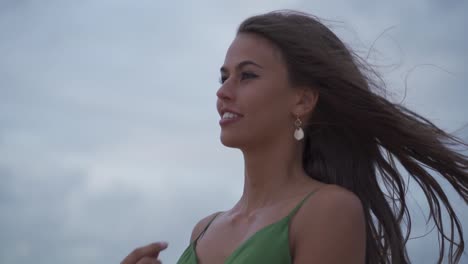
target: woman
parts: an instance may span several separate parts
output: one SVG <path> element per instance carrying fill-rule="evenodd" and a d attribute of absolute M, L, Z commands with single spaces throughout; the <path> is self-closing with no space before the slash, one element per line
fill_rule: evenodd
<path fill-rule="evenodd" d="M 291 11 L 277 11 L 249 18 L 240 25 L 237 35 L 228 50 L 221 71 L 221 86 L 217 93 L 217 106 L 221 119 L 221 142 L 226 146 L 241 149 L 245 164 L 244 187 L 242 196 L 232 209 L 207 216 L 194 226 L 189 246 L 178 260 L 178 264 L 242 264 L 265 263 L 275 264 L 344 263 L 409 263 L 405 245 L 409 235 L 410 221 L 405 235 L 400 228 L 401 220 L 411 220 L 405 198 L 407 186 L 396 162 L 400 163 L 421 187 L 430 205 L 430 215 L 436 224 L 440 240 L 439 263 L 458 263 L 464 249 L 464 241 L 460 223 L 446 195 L 427 167 L 445 178 L 466 202 L 468 197 L 468 157 L 453 150 L 453 146 L 467 146 L 462 141 L 438 128 L 429 121 L 400 105 L 389 102 L 377 93 L 376 74 L 341 42 L 330 30 L 310 15 Z M 168 244 L 155 243 L 135 250 L 122 263 L 128 264 L 161 263 L 156 257 Z M 442 223 L 441 206 L 448 211 L 450 232 L 446 232 Z M 446 241 L 449 245 L 448 256 L 444 256 Z"/>

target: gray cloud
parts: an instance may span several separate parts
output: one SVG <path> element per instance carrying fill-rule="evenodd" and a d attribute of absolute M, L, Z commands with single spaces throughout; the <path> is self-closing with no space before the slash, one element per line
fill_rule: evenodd
<path fill-rule="evenodd" d="M 169 240 L 170 246 L 161 256 L 168 263 L 174 263 L 187 245 L 191 230 L 196 221 L 209 213 L 229 207 L 239 197 L 242 187 L 242 158 L 237 150 L 223 148 L 219 142 L 215 98 L 219 68 L 239 22 L 250 15 L 280 8 L 300 9 L 322 17 L 345 22 L 335 26 L 336 32 L 363 54 L 382 31 L 391 26 L 396 27 L 376 42 L 372 60 L 383 65 L 402 63 L 398 69 L 382 68 L 392 92 L 402 95 L 405 74 L 417 64 L 434 64 L 454 73 L 450 75 L 434 67 L 422 66 L 410 74 L 406 104 L 448 130 L 455 130 L 465 122 L 467 93 L 463 88 L 467 81 L 465 48 L 468 42 L 464 33 L 467 21 L 463 13 L 467 6 L 461 1 L 424 1 L 414 2 L 330 1 L 324 2 L 294 1 L 243 1 L 239 4 L 213 1 L 192 2 L 126 1 L 91 1 L 69 2 L 49 0 L 45 1 L 0 1 L 0 134 L 0 206 L 2 213 L 0 220 L 0 263 L 117 263 L 136 246 L 159 240 Z M 428 263 L 435 257 L 435 237 L 430 235 L 425 238 L 411 241 L 408 247 L 415 263 Z M 468 219 L 464 205 L 453 192 L 449 192 L 464 223 Z M 421 235 L 426 229 L 421 215 L 415 215 L 414 235 Z M 415 201 L 422 201 L 421 193 L 414 190 Z"/>

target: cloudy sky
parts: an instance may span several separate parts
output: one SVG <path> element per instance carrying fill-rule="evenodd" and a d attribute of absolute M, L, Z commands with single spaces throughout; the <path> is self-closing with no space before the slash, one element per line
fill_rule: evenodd
<path fill-rule="evenodd" d="M 187 245 L 193 225 L 201 218 L 213 212 L 230 208 L 240 196 L 243 183 L 243 161 L 239 151 L 223 147 L 219 140 L 220 129 L 215 104 L 220 67 L 238 24 L 248 16 L 282 8 L 298 9 L 335 22 L 328 23 L 337 34 L 364 56 L 370 51 L 368 58 L 384 74 L 389 90 L 400 101 L 407 85 L 405 104 L 449 131 L 455 131 L 467 123 L 466 86 L 468 80 L 466 48 L 468 44 L 466 33 L 468 3 L 464 1 L 415 0 L 411 1 L 348 1 L 342 0 L 314 1 L 284 0 L 232 1 L 84 0 L 80 1 L 52 0 L 0 0 L 0 263 L 118 263 L 135 247 L 159 240 L 169 241 L 170 246 L 160 256 L 165 263 L 174 263 Z M 410 241 L 408 248 L 414 263 L 433 263 L 437 248 L 435 235 Z M 422 212 L 428 215 L 420 190 L 412 189 L 412 205 L 416 220 L 412 236 L 422 235 L 432 227 L 425 227 Z M 451 191 L 450 196 L 464 222 L 468 222 L 467 206 Z M 456 134 L 467 140 L 468 132 L 465 128 Z"/>

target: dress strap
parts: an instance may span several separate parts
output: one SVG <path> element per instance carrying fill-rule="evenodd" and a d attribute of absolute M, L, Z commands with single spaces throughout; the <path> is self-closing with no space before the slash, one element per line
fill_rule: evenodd
<path fill-rule="evenodd" d="M 308 198 L 318 190 L 316 189 L 312 191 L 308 194 L 306 196 L 290 213 L 287 217 L 287 218 L 291 218 L 301 207 Z"/>
<path fill-rule="evenodd" d="M 198 236 L 195 240 L 194 242 L 198 241 L 199 238 L 203 235 L 214 220 L 218 215 L 222 213 L 221 211 L 217 213 L 216 213 L 214 217 L 210 220 L 203 230 Z"/>

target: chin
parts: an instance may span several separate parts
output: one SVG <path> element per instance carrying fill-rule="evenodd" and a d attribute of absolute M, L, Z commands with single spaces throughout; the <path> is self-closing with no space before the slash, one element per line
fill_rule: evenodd
<path fill-rule="evenodd" d="M 245 142 L 245 140 L 241 140 L 243 139 L 238 135 L 229 135 L 231 134 L 221 132 L 220 140 L 223 145 L 227 147 L 236 148 L 241 148 L 241 146 L 243 146 Z"/>
<path fill-rule="evenodd" d="M 227 147 L 236 148 L 240 147 L 239 146 L 239 141 L 234 138 L 228 137 L 221 135 L 220 140 L 223 145 Z"/>

